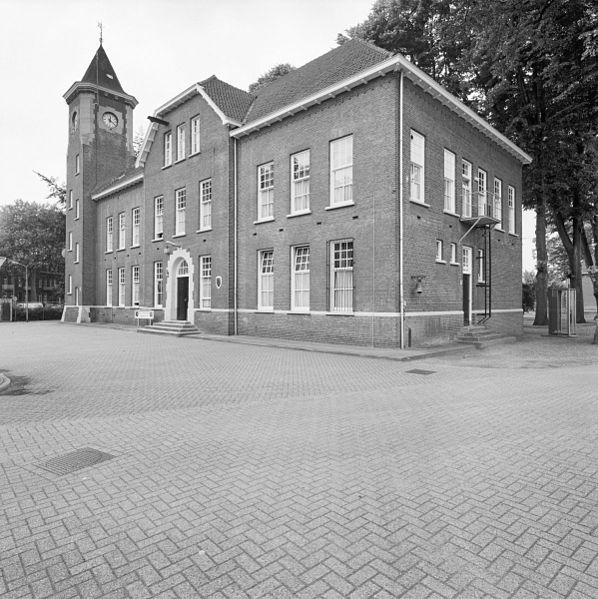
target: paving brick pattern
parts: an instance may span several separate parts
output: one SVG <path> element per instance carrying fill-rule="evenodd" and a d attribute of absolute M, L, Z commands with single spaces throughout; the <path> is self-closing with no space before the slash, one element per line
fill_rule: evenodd
<path fill-rule="evenodd" d="M 553 344 L 544 360 L 546 339 L 418 363 L 435 374 L 408 374 L 414 364 L 193 339 L 169 339 L 104 328 L 35 323 L 0 326 L 0 369 L 14 380 L 8 394 L 0 395 L 0 598 L 34 598 L 311 598 L 594 598 L 598 596 L 598 348 L 576 346 L 580 359 L 559 362 Z M 39 464 L 82 447 L 92 447 L 117 457 L 62 477 L 39 468 Z"/>

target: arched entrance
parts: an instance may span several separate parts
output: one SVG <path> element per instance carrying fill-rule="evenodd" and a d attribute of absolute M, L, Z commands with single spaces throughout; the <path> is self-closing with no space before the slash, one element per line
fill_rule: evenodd
<path fill-rule="evenodd" d="M 194 306 L 193 287 L 194 266 L 190 255 L 188 251 L 179 248 L 174 251 L 170 257 L 167 270 L 165 319 L 170 320 L 177 320 L 193 322 L 193 310 Z"/>

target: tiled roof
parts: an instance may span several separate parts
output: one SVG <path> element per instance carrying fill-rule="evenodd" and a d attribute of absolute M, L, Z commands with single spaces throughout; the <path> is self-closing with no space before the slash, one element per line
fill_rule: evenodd
<path fill-rule="evenodd" d="M 125 93 L 118 79 L 112 66 L 102 45 L 100 45 L 97 51 L 87 69 L 81 81 L 85 83 L 90 83 L 96 85 L 121 93 Z"/>
<path fill-rule="evenodd" d="M 103 182 L 97 185 L 92 192 L 92 196 L 96 196 L 104 192 L 112 187 L 118 186 L 119 188 L 126 187 L 128 182 L 134 179 L 139 175 L 143 175 L 144 171 L 143 167 L 139 167 L 131 166 L 118 176 L 108 181 Z"/>
<path fill-rule="evenodd" d="M 268 85 L 255 91 L 256 98 L 245 117 L 244 122 L 256 120 L 312 94 L 336 83 L 389 58 L 393 54 L 371 44 L 358 39 L 351 39 L 323 55 L 281 77 Z"/>
<path fill-rule="evenodd" d="M 222 112 L 231 119 L 238 122 L 242 122 L 248 110 L 255 98 L 255 96 L 245 91 L 235 87 L 219 79 L 214 75 L 199 83 Z"/>

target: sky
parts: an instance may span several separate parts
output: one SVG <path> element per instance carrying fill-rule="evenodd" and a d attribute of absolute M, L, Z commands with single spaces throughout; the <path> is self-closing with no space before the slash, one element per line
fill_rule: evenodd
<path fill-rule="evenodd" d="M 65 181 L 68 111 L 63 95 L 73 82 L 81 79 L 99 44 L 99 21 L 103 27 L 103 45 L 125 91 L 140 101 L 134 112 L 134 131 L 145 130 L 148 116 L 158 107 L 192 84 L 215 74 L 222 80 L 243 89 L 276 64 L 286 62 L 299 66 L 335 47 L 337 34 L 364 20 L 369 15 L 373 0 L 0 0 L 0 81 L 2 88 L 0 99 L 1 128 L 0 161 L 3 182 L 0 205 L 8 204 L 19 198 L 28 201 L 44 201 L 49 191 L 33 171 Z M 533 217 L 524 216 L 524 269 L 532 270 L 531 247 L 533 236 Z"/>

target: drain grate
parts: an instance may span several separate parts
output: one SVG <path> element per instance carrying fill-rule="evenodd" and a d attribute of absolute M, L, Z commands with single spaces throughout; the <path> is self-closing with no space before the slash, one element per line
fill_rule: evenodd
<path fill-rule="evenodd" d="M 59 475 L 64 475 L 114 458 L 114 456 L 89 447 L 85 447 L 69 453 L 51 459 L 43 463 L 37 464 L 40 468 Z"/>
<path fill-rule="evenodd" d="M 419 369 L 415 368 L 417 369 L 413 369 L 406 371 L 408 373 L 424 375 L 428 375 L 436 373 L 436 371 L 431 370 Z"/>

